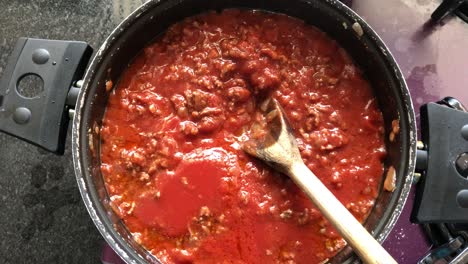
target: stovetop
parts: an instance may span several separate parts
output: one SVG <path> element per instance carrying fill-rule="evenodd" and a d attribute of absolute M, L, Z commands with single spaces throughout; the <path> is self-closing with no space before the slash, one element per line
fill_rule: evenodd
<path fill-rule="evenodd" d="M 118 262 L 97 231 L 89 217 L 81 200 L 74 176 L 70 148 L 70 136 L 64 156 L 55 156 L 0 132 L 0 238 L 0 263 L 101 263 L 101 253 L 107 261 Z M 367 21 L 382 38 L 397 60 L 407 81 L 419 120 L 419 107 L 426 102 L 436 101 L 446 96 L 453 96 L 468 106 L 468 73 L 468 25 L 459 18 L 449 16 L 439 25 L 428 28 L 425 24 L 441 0 L 343 0 Z M 17 38 L 25 36 L 43 38 L 77 40 L 84 40 L 96 49 L 117 24 L 143 1 L 139 0 L 101 0 L 71 1 L 36 0 L 22 1 L 0 0 L 2 11 L 0 17 L 0 78 Z M 409 220 L 414 197 L 413 190 L 400 218 L 384 245 L 399 263 L 416 263 L 431 247 L 420 225 L 411 224 Z"/>

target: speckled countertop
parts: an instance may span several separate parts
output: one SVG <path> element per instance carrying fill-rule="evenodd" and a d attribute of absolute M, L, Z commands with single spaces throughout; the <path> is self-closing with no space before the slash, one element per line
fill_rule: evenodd
<path fill-rule="evenodd" d="M 81 199 L 74 175 L 70 147 L 70 137 L 68 137 L 67 148 L 64 156 L 55 156 L 10 136 L 0 133 L 0 263 L 101 263 L 100 258 L 103 240 L 88 215 Z M 119 22 L 142 2 L 137 0 L 131 1 L 120 1 L 104 0 L 98 1 L 84 0 L 80 1 L 70 0 L 0 0 L 0 78 L 5 68 L 7 59 L 19 37 L 31 37 L 57 39 L 80 40 L 87 42 L 96 49 Z"/>

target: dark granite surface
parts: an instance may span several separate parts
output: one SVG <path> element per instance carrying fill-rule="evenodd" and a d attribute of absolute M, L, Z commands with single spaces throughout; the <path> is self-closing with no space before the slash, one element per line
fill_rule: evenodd
<path fill-rule="evenodd" d="M 88 215 L 81 199 L 74 175 L 70 147 L 70 137 L 68 137 L 67 148 L 64 156 L 56 156 L 0 132 L 0 263 L 101 263 L 100 258 L 103 240 Z M 8 57 L 18 37 L 31 37 L 57 39 L 80 40 L 88 42 L 96 49 L 116 25 L 143 1 L 123 1 L 28 0 L 0 0 L 0 78 L 5 68 Z"/>

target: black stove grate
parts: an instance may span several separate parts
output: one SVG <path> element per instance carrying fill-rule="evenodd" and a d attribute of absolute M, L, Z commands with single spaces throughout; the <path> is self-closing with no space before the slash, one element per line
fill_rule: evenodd
<path fill-rule="evenodd" d="M 468 23 L 468 1 L 465 1 L 465 2 L 461 4 L 455 12 L 461 19 Z"/>
<path fill-rule="evenodd" d="M 468 0 L 443 0 L 442 2 L 436 10 L 432 13 L 431 17 L 432 21 L 436 22 L 440 22 L 449 15 L 453 14 L 454 13 L 460 17 L 463 20 L 468 23 Z"/>
<path fill-rule="evenodd" d="M 427 224 L 423 225 L 425 231 L 434 246 L 434 249 L 421 259 L 417 264 L 433 264 L 437 263 L 458 264 L 464 264 L 468 263 L 468 224 L 448 224 L 442 223 L 440 224 Z"/>

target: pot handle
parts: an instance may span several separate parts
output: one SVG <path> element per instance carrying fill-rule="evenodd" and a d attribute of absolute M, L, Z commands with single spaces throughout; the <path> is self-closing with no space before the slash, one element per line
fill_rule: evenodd
<path fill-rule="evenodd" d="M 50 40 L 26 38 L 20 38 L 10 56 L 0 84 L 0 130 L 6 133 L 57 154 L 63 154 L 65 145 L 66 134 L 69 119 L 68 110 L 75 107 L 76 99 L 76 90 L 71 88 L 83 74 L 92 53 L 92 49 L 86 42 Z M 34 84 L 36 94 L 31 95 L 31 91 L 23 91 L 23 86 L 27 88 Z"/>
<path fill-rule="evenodd" d="M 447 97 L 436 103 L 428 103 L 422 106 L 420 111 L 421 129 L 421 142 L 418 147 L 417 156 L 416 171 L 422 174 L 416 190 L 415 201 L 410 221 L 417 223 L 468 223 L 468 115 L 467 108 L 463 106 L 461 102 L 451 97 Z"/>

